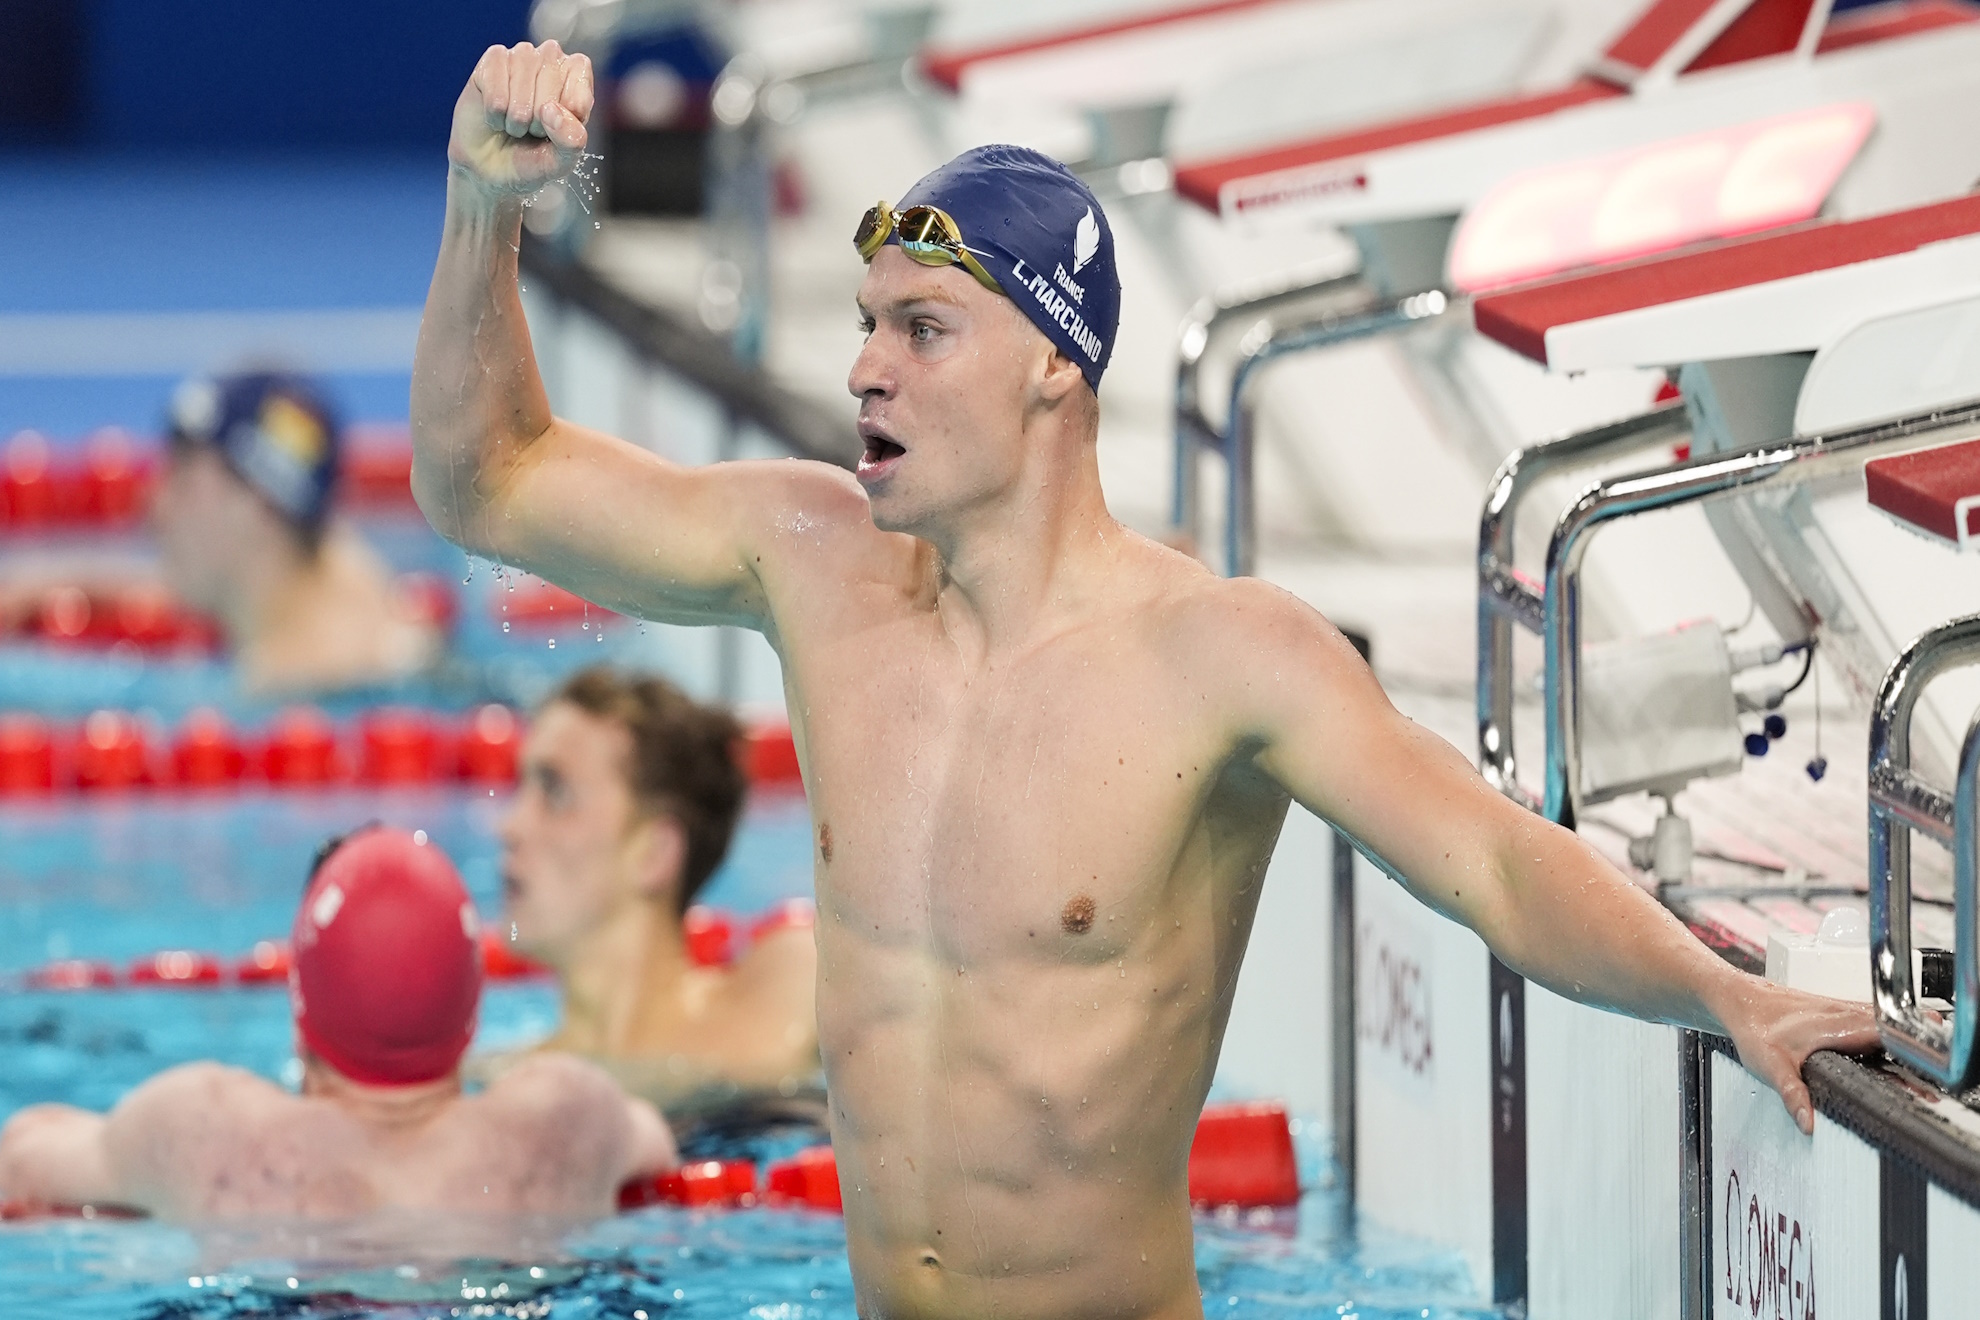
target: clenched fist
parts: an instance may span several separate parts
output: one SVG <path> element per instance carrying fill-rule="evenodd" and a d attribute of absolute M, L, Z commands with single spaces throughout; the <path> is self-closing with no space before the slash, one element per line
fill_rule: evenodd
<path fill-rule="evenodd" d="M 537 47 L 525 42 L 512 47 L 492 46 L 485 52 L 456 104 L 448 155 L 457 173 L 464 174 L 493 195 L 528 195 L 567 175 L 581 158 L 587 142 L 586 124 L 594 104 L 592 67 L 587 55 L 564 53 L 554 40 Z"/>

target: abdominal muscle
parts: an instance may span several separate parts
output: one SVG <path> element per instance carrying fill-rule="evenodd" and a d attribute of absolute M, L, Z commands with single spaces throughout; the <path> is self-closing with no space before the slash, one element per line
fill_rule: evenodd
<path fill-rule="evenodd" d="M 1024 902 L 1028 884 L 945 914 L 938 901 L 920 931 L 873 916 L 858 899 L 821 877 L 819 1020 L 850 1251 L 863 1317 L 1200 1317 L 1186 1184 L 1187 1151 L 1214 1065 L 1269 836 L 1246 884 L 1159 884 L 1128 893 L 1076 894 L 1055 912 Z"/>

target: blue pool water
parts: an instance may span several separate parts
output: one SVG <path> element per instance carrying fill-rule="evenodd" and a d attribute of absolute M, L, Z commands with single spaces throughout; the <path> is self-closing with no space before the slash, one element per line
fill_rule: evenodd
<path fill-rule="evenodd" d="M 286 930 L 310 855 L 322 837 L 373 818 L 427 831 L 457 859 L 479 906 L 492 916 L 499 908 L 497 857 L 491 829 L 504 801 L 457 791 L 405 795 L 353 791 L 315 796 L 252 793 L 209 800 L 139 798 L 7 806 L 0 814 L 0 973 L 17 988 L 0 990 L 0 1118 L 29 1103 L 55 1099 L 103 1109 L 160 1068 L 214 1057 L 277 1079 L 294 1075 L 287 999 L 278 987 L 57 992 L 22 991 L 14 974 L 52 957 L 128 958 L 175 945 L 232 955 Z M 855 1314 L 839 1219 L 793 1210 L 691 1211 L 659 1206 L 590 1225 L 465 1225 L 462 1232 L 497 1234 L 500 1261 L 431 1249 L 408 1261 L 402 1239 L 355 1244 L 315 1231 L 269 1229 L 200 1235 L 154 1223 L 73 1220 L 0 1225 L 0 1320 L 166 1320 L 170 1317 L 501 1316 L 575 1318 L 759 1317 L 763 1320 L 850 1320 Z M 1299 1210 L 1200 1220 L 1197 1261 L 1210 1316 L 1488 1316 L 1457 1258 L 1369 1232 L 1348 1235 L 1317 1146 L 1301 1137 L 1310 1191 Z M 801 797 L 769 794 L 753 801 L 731 858 L 706 891 L 709 902 L 746 913 L 809 888 L 809 823 Z M 554 1026 L 556 998 L 545 982 L 492 984 L 484 1002 L 477 1049 L 519 1044 Z M 807 1138 L 775 1132 L 759 1140 L 757 1154 L 774 1156 Z"/>

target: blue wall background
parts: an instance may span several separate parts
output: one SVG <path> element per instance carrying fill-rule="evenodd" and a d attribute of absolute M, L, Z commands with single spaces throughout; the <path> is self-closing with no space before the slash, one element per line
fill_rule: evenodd
<path fill-rule="evenodd" d="M 526 36 L 527 0 L 0 0 L 0 49 L 0 97 L 0 135 L 13 146 L 72 145 L 118 148 L 430 147 L 482 49 Z"/>

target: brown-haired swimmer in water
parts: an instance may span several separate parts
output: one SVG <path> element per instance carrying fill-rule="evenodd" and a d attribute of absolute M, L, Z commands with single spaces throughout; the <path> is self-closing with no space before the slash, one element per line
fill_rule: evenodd
<path fill-rule="evenodd" d="M 522 783 L 500 828 L 507 927 L 521 952 L 550 966 L 560 979 L 563 1024 L 540 1048 L 574 1052 L 605 1066 L 629 1088 L 659 1104 L 683 1127 L 823 1120 L 814 1001 L 816 961 L 808 910 L 783 909 L 731 966 L 700 967 L 689 957 L 683 915 L 723 861 L 742 810 L 747 782 L 733 752 L 742 730 L 728 713 L 694 702 L 665 680 L 593 667 L 572 677 L 537 709 L 522 752 Z"/>
<path fill-rule="evenodd" d="M 1806 1128 L 1812 1109 L 1798 1070 L 1812 1049 L 1875 1043 L 1869 1010 L 1794 992 L 1733 970 L 1583 842 L 1494 792 L 1454 750 L 1398 715 L 1354 649 L 1315 611 L 1265 582 L 1227 579 L 1126 529 L 1107 513 L 1096 454 L 1099 381 L 1118 321 L 1118 289 L 1105 214 L 1088 189 L 1054 161 L 1013 147 L 976 148 L 868 214 L 853 237 L 868 268 L 857 302 L 868 334 L 849 374 L 866 448 L 856 477 L 822 463 L 734 462 L 689 469 L 552 415 L 537 375 L 515 281 L 522 200 L 580 159 L 592 100 L 588 61 L 528 45 L 487 52 L 456 106 L 448 215 L 414 371 L 415 492 L 435 527 L 467 546 L 639 617 L 760 628 L 778 649 L 813 813 L 833 826 L 832 861 L 816 868 L 819 1028 L 859 1311 L 868 1317 L 1200 1317 L 1185 1172 L 1193 1128 L 1212 1075 L 1263 873 L 1292 800 L 1341 827 L 1428 904 L 1477 931 L 1512 968 L 1565 996 L 1728 1036 Z"/>

